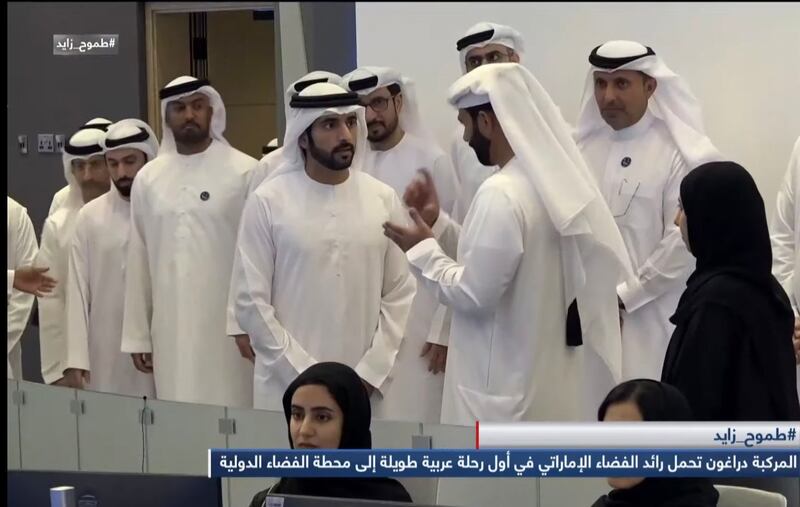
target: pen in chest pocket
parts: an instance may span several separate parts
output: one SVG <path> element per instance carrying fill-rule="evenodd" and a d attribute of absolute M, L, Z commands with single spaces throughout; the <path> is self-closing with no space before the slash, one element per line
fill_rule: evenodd
<path fill-rule="evenodd" d="M 639 190 L 641 182 L 636 182 L 632 192 L 630 194 L 630 198 L 627 197 L 629 193 L 626 190 L 624 198 L 623 195 L 623 190 L 631 189 L 630 188 L 634 183 L 629 182 L 627 178 L 623 178 L 619 187 L 616 200 L 618 204 L 615 208 L 620 209 L 624 204 L 624 210 L 614 214 L 615 219 L 626 215 L 629 210 L 631 205 Z"/>

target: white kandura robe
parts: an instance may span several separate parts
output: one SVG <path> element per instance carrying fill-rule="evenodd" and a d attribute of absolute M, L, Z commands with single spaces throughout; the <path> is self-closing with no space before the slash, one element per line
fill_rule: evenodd
<path fill-rule="evenodd" d="M 800 264 L 800 206 L 797 202 L 797 197 L 800 193 L 800 137 L 794 146 L 789 165 L 777 195 L 777 204 L 771 225 L 771 239 L 773 251 L 773 274 L 782 285 L 789 296 L 796 317 L 800 314 L 798 301 L 800 301 L 800 276 L 795 276 L 795 271 Z M 798 365 L 797 374 L 797 390 L 800 397 L 800 365 Z"/>
<path fill-rule="evenodd" d="M 690 170 L 663 122 L 649 112 L 635 125 L 619 131 L 604 127 L 579 144 L 584 159 L 597 178 L 598 185 L 617 223 L 639 283 L 634 286 L 623 284 L 618 287 L 618 294 L 624 304 L 622 336 L 623 354 L 623 380 L 638 378 L 660 379 L 666 350 L 674 327 L 668 320 L 674 313 L 688 278 L 695 268 L 695 259 L 688 251 L 674 222 L 678 207 L 681 180 Z M 606 394 L 614 385 L 602 387 Z"/>
<path fill-rule="evenodd" d="M 48 217 L 54 213 L 64 205 L 69 195 L 70 185 L 66 185 L 54 194 L 48 213 Z"/>
<path fill-rule="evenodd" d="M 419 356 L 426 342 L 447 346 L 449 335 L 449 318 L 446 307 L 439 303 L 435 292 L 418 287 L 412 304 L 401 347 L 399 351 L 391 385 L 387 390 L 386 395 L 379 403 L 375 403 L 374 417 L 382 419 L 437 423 L 440 419 L 444 374 L 440 373 L 436 375 L 428 371 L 429 358 Z M 439 147 L 410 133 L 406 133 L 397 145 L 386 151 L 367 150 L 363 170 L 394 189 L 401 199 L 407 187 L 418 174 L 418 169 L 428 169 L 434 181 L 441 206 L 447 213 L 452 213 L 458 194 L 458 183 L 450 160 Z"/>
<path fill-rule="evenodd" d="M 231 289 L 238 322 L 249 335 L 256 355 L 254 394 L 256 408 L 282 410 L 281 400 L 285 390 L 298 374 L 317 362 L 336 361 L 349 365 L 365 380 L 380 391 L 371 397 L 378 398 L 388 385 L 415 289 L 403 252 L 383 234 L 382 224 L 387 221 L 405 223 L 406 214 L 394 190 L 366 174 L 354 170 L 343 184 L 327 185 L 314 181 L 301 169 L 266 180 L 249 199 L 242 218 Z"/>
<path fill-rule="evenodd" d="M 248 195 L 254 192 L 266 178 L 270 172 L 277 168 L 283 161 L 283 147 L 279 147 L 261 158 L 252 173 L 251 179 L 248 192 Z"/>
<path fill-rule="evenodd" d="M 38 246 L 33 225 L 25 207 L 7 196 L 7 268 L 12 275 L 9 279 L 7 303 L 7 357 L 9 365 L 8 378 L 22 379 L 21 348 L 20 340 L 29 320 L 35 296 L 13 289 L 13 270 L 33 265 L 38 251 Z"/>
<path fill-rule="evenodd" d="M 450 155 L 457 178 L 459 187 L 459 194 L 453 216 L 458 222 L 463 222 L 476 193 L 481 184 L 499 168 L 495 166 L 485 166 L 478 160 L 474 150 L 463 138 L 464 128 L 460 125 L 451 141 L 450 148 Z"/>
<path fill-rule="evenodd" d="M 566 342 L 566 311 L 559 232 L 554 227 L 542 202 L 516 158 L 481 184 L 461 229 L 443 213 L 432 228 L 439 241 L 428 239 L 409 250 L 407 256 L 420 284 L 436 291 L 440 300 L 452 308 L 453 314 L 446 371 L 441 422 L 446 424 L 473 425 L 476 420 L 498 422 L 579 420 L 581 416 L 583 373 L 583 347 L 567 347 Z"/>
<path fill-rule="evenodd" d="M 125 395 L 155 397 L 154 375 L 140 372 L 135 368 L 130 354 L 121 352 L 125 283 L 125 270 L 130 227 L 130 202 L 123 199 L 113 184 L 110 191 L 85 205 L 78 214 L 70 251 L 68 277 L 66 281 L 66 315 L 67 323 L 65 368 L 75 368 L 89 371 L 91 379 L 87 389 Z"/>
<path fill-rule="evenodd" d="M 41 369 L 44 382 L 50 385 L 63 377 L 66 348 L 66 281 L 68 276 L 69 252 L 76 221 L 80 207 L 64 205 L 47 218 L 42 231 L 41 245 L 35 264 L 41 267 L 49 267 L 48 275 L 56 280 L 57 284 L 51 293 L 43 297 L 38 298 Z"/>
<path fill-rule="evenodd" d="M 186 156 L 171 152 L 162 153 L 143 167 L 134 181 L 131 198 L 131 231 L 128 252 L 122 351 L 128 353 L 153 353 L 156 394 L 159 399 L 240 407 L 252 407 L 252 364 L 241 356 L 231 335 L 240 333 L 227 302 L 238 225 L 247 195 L 250 173 L 257 163 L 255 159 L 215 139 L 203 153 Z"/>

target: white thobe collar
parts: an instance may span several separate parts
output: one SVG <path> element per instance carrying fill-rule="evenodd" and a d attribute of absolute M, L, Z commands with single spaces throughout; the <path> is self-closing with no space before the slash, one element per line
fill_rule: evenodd
<path fill-rule="evenodd" d="M 349 186 L 354 178 L 354 173 L 352 169 L 349 169 L 348 178 L 341 183 L 335 184 L 322 183 L 312 178 L 308 174 L 303 167 L 302 170 L 306 181 L 310 187 L 316 190 L 327 191 L 341 190 Z"/>
<path fill-rule="evenodd" d="M 130 199 L 126 200 L 120 193 L 112 181 L 111 184 L 111 188 L 109 192 L 111 193 L 111 201 L 114 206 L 130 206 Z"/>
<path fill-rule="evenodd" d="M 400 148 L 406 141 L 408 137 L 408 132 L 404 131 L 403 135 L 396 145 L 386 150 L 382 150 L 374 149 L 370 143 L 368 152 L 372 152 L 380 154 L 385 153 L 389 153 Z"/>
<path fill-rule="evenodd" d="M 622 142 L 634 139 L 640 136 L 650 128 L 655 120 L 655 116 L 648 109 L 639 121 L 632 126 L 616 131 L 612 131 L 612 140 L 616 142 Z"/>
<path fill-rule="evenodd" d="M 211 152 L 215 145 L 218 141 L 212 137 L 212 140 L 208 147 L 203 151 L 198 153 L 192 154 L 182 154 L 175 151 L 174 154 L 179 160 L 185 164 L 190 165 L 197 164 L 201 164 L 205 156 Z"/>

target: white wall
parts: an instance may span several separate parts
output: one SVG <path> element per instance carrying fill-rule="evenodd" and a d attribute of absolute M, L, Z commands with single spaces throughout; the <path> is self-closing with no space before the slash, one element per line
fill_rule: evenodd
<path fill-rule="evenodd" d="M 765 200 L 768 214 L 772 215 L 775 196 L 796 138 L 800 135 L 800 4 L 794 3 L 444 3 L 356 3 L 358 64 L 393 66 L 416 81 L 423 112 L 444 146 L 457 126 L 454 112 L 446 103 L 446 88 L 458 77 L 460 70 L 455 44 L 469 26 L 484 20 L 511 25 L 521 32 L 527 44 L 523 62 L 534 73 L 559 106 L 568 122 L 575 123 L 591 49 L 609 39 L 634 39 L 652 47 L 673 70 L 685 77 L 704 107 L 707 132 L 720 150 L 752 171 Z"/>

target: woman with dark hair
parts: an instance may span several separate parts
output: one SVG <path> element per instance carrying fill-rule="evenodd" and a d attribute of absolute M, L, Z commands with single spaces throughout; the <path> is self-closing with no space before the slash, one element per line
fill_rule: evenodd
<path fill-rule="evenodd" d="M 370 428 L 371 414 L 369 396 L 358 374 L 351 368 L 343 364 L 332 362 L 324 362 L 313 365 L 298 376 L 289 386 L 283 396 L 283 406 L 289 431 L 289 441 L 292 449 L 371 449 L 372 445 Z M 272 494 L 313 496 L 411 502 L 411 497 L 398 481 L 388 478 L 283 478 L 271 487 L 256 494 L 249 507 L 262 507 L 266 505 L 266 497 Z"/>
<path fill-rule="evenodd" d="M 592 507 L 716 507 L 719 494 L 708 479 L 696 478 L 609 478 L 608 483 L 615 489 L 597 500 Z M 609 393 L 598 410 L 598 420 L 610 422 L 631 421 L 693 421 L 692 412 L 685 397 L 675 387 L 648 379 L 637 379 L 620 384 Z"/>
<path fill-rule="evenodd" d="M 712 162 L 697 167 L 683 179 L 680 189 L 680 209 L 675 220 L 689 249 L 696 258 L 696 269 L 689 279 L 676 311 L 670 320 L 676 325 L 667 350 L 661 380 L 677 387 L 687 398 L 697 420 L 736 421 L 787 421 L 800 419 L 800 406 L 796 389 L 796 371 L 793 345 L 794 317 L 787 294 L 771 273 L 772 253 L 764 204 L 753 178 L 744 168 L 734 162 Z"/>

